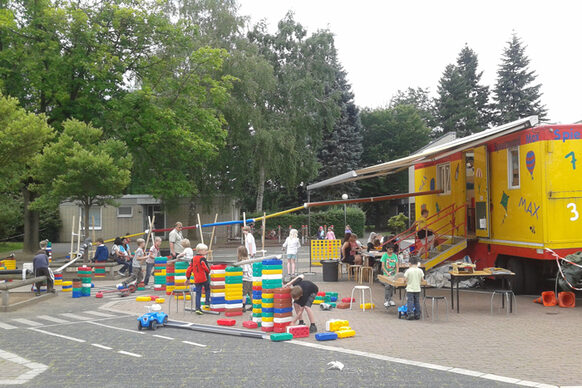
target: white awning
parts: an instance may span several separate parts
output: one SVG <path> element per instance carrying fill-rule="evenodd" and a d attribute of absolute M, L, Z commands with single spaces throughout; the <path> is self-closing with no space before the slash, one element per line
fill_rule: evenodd
<path fill-rule="evenodd" d="M 417 153 L 399 159 L 352 171 L 315 183 L 307 186 L 307 190 L 311 190 L 327 186 L 396 173 L 405 169 L 415 164 L 422 162 L 433 161 L 474 147 L 496 138 L 537 125 L 539 121 L 537 116 L 529 116 L 503 125 L 485 130 L 462 138 L 456 139 L 448 143 L 430 147 Z"/>

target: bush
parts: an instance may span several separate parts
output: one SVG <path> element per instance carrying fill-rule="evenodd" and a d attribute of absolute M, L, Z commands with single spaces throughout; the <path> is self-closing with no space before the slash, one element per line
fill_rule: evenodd
<path fill-rule="evenodd" d="M 388 229 L 391 233 L 398 234 L 406 230 L 408 227 L 409 218 L 404 215 L 403 213 L 399 213 L 399 214 L 392 217 L 388 220 L 387 225 Z"/>
<path fill-rule="evenodd" d="M 333 225 L 336 236 L 339 239 L 343 238 L 345 228 L 344 219 L 344 211 L 342 206 L 341 210 L 337 208 L 319 212 L 311 212 L 311 221 L 310 236 L 316 236 L 319 226 L 329 225 Z M 266 230 L 276 229 L 280 225 L 282 230 L 282 234 L 286 236 L 289 226 L 301 231 L 301 225 L 308 225 L 308 214 L 304 212 L 299 214 L 287 214 L 272 218 L 266 220 Z M 351 226 L 353 232 L 362 237 L 364 234 L 365 214 L 359 207 L 347 207 L 346 212 L 347 223 Z M 251 215 L 247 218 L 257 218 L 263 216 L 262 215 Z M 257 230 L 260 230 L 260 221 L 256 226 Z"/>

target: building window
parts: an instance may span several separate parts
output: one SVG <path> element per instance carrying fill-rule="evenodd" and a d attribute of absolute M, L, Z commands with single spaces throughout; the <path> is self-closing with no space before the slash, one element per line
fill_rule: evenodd
<path fill-rule="evenodd" d="M 508 188 L 511 189 L 520 188 L 520 179 L 519 150 L 518 146 L 513 148 L 509 148 L 507 157 L 508 161 Z"/>
<path fill-rule="evenodd" d="M 129 218 L 133 216 L 133 208 L 130 206 L 121 206 L 117 208 L 117 217 L 120 218 Z"/>
<path fill-rule="evenodd" d="M 102 230 L 102 207 L 92 206 L 89 211 L 89 221 L 88 225 L 90 230 Z M 84 208 L 80 207 L 80 217 L 82 222 L 84 226 Z"/>
<path fill-rule="evenodd" d="M 443 194 L 450 194 L 451 190 L 450 169 L 450 163 L 445 164 L 437 165 L 437 190 L 443 190 Z"/>

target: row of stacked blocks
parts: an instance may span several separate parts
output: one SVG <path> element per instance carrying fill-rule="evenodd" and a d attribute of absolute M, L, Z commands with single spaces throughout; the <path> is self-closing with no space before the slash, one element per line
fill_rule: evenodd
<path fill-rule="evenodd" d="M 226 264 L 216 264 L 210 266 L 210 308 L 212 311 L 225 312 L 226 310 L 225 287 Z M 205 305 L 206 301 L 207 295 L 205 295 Z"/>
<path fill-rule="evenodd" d="M 154 264 L 154 290 L 159 291 L 166 291 L 166 273 L 167 257 L 156 257 Z"/>
<path fill-rule="evenodd" d="M 262 262 L 256 262 L 252 264 L 253 275 L 252 280 L 252 321 L 258 324 L 262 323 Z"/>
<path fill-rule="evenodd" d="M 230 317 L 243 315 L 243 272 L 241 267 L 228 266 L 225 270 L 225 316 Z"/>
<path fill-rule="evenodd" d="M 286 298 L 290 298 L 288 292 L 284 294 L 282 290 L 282 261 L 277 259 L 262 260 L 261 277 L 262 298 L 261 305 L 261 329 L 266 332 L 275 331 L 275 294 L 277 293 L 279 299 L 283 294 Z M 284 318 L 280 308 L 278 308 L 277 317 L 277 332 L 284 332 L 284 326 L 286 326 Z"/>
<path fill-rule="evenodd" d="M 336 303 L 338 298 L 338 293 L 336 292 L 318 292 L 316 298 L 313 303 L 318 305 L 324 303 L 330 304 L 332 307 L 336 307 Z"/>
<path fill-rule="evenodd" d="M 168 286 L 166 281 L 166 293 L 178 292 L 182 293 L 189 290 L 189 282 L 186 276 L 186 272 L 188 268 L 189 263 L 185 261 L 180 261 L 173 263 L 174 273 L 174 284 L 173 288 L 169 292 L 167 288 Z M 182 299 L 184 296 L 184 294 L 180 295 L 175 295 L 174 298 L 177 299 Z M 185 296 L 187 300 L 191 297 L 189 294 Z M 166 268 L 166 274 L 168 274 L 168 265 Z"/>
<path fill-rule="evenodd" d="M 72 297 L 75 298 L 86 297 L 90 296 L 91 292 L 92 283 L 91 282 L 92 268 L 82 266 L 77 268 L 77 274 L 78 278 L 72 281 Z M 61 284 L 63 284 L 62 277 L 61 278 Z"/>

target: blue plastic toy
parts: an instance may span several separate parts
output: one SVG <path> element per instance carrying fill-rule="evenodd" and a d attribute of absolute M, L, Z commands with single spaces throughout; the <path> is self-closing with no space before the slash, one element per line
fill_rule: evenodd
<path fill-rule="evenodd" d="M 407 318 L 408 314 L 407 308 L 407 304 L 403 304 L 405 305 L 398 307 L 398 318 Z M 413 311 L 414 313 L 414 310 Z"/>
<path fill-rule="evenodd" d="M 323 333 L 319 333 L 315 334 L 316 341 L 317 340 L 319 341 L 336 340 L 338 337 L 337 333 L 333 332 L 321 332 Z"/>
<path fill-rule="evenodd" d="M 137 318 L 138 322 L 138 330 L 142 330 L 144 328 L 148 328 L 152 330 L 156 330 L 159 325 L 165 326 L 168 321 L 168 315 L 161 311 L 161 307 L 158 305 L 154 305 L 152 306 L 147 306 L 149 312 L 144 314 Z"/>

